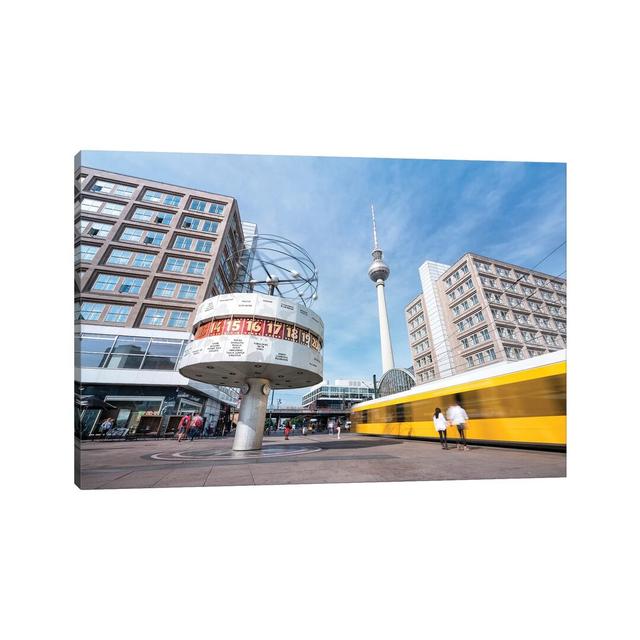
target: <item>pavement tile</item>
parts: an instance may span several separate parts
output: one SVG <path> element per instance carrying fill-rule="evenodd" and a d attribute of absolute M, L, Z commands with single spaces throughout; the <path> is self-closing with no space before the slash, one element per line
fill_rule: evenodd
<path fill-rule="evenodd" d="M 340 441 L 330 436 L 295 437 L 287 443 L 280 437 L 265 438 L 267 450 L 271 445 L 320 447 L 321 451 L 297 455 L 242 460 L 212 455 L 231 451 L 232 439 L 204 439 L 179 444 L 175 441 L 133 441 L 129 442 L 81 443 L 82 488 L 213 486 L 363 482 L 501 478 L 560 477 L 566 476 L 566 455 L 562 453 L 473 446 L 465 453 L 454 448 L 444 452 L 438 443 L 362 436 L 346 433 Z M 175 452 L 193 454 L 194 458 L 173 458 Z M 161 454 L 169 459 L 159 460 L 151 458 L 151 454 Z"/>

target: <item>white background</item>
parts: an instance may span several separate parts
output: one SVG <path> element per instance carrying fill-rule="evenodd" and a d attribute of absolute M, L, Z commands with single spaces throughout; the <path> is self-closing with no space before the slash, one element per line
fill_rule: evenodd
<path fill-rule="evenodd" d="M 11 3 L 3 11 L 3 218 L 13 229 L 3 231 L 3 281 L 6 285 L 3 319 L 4 430 L 2 464 L 5 637 L 12 638 L 493 638 L 637 637 L 637 469 L 638 451 L 637 336 L 627 328 L 637 321 L 638 157 L 638 37 L 632 2 L 325 2 L 183 2 Z M 72 485 L 72 155 L 81 148 L 430 158 L 567 161 L 569 169 L 569 479 L 80 492 Z"/>

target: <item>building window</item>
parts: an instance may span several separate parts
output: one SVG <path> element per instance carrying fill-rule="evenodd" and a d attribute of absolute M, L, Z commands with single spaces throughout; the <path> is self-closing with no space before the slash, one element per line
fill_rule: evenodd
<path fill-rule="evenodd" d="M 166 261 L 163 270 L 169 272 L 182 272 L 185 264 L 185 260 L 181 258 L 169 257 Z"/>
<path fill-rule="evenodd" d="M 81 306 L 78 320 L 98 321 L 106 305 L 105 304 L 88 302 L 83 302 Z"/>
<path fill-rule="evenodd" d="M 163 193 L 150 190 L 145 190 L 142 200 L 145 202 L 156 203 L 162 203 Z"/>
<path fill-rule="evenodd" d="M 522 348 L 518 347 L 505 347 L 505 353 L 507 358 L 514 360 L 519 360 L 523 358 L 523 353 Z"/>
<path fill-rule="evenodd" d="M 498 327 L 498 333 L 501 338 L 504 339 L 514 340 L 515 338 L 515 333 L 513 329 L 506 327 Z"/>
<path fill-rule="evenodd" d="M 170 298 L 174 296 L 176 288 L 176 283 L 169 282 L 165 281 L 159 281 L 156 285 L 153 295 L 156 297 L 163 297 Z"/>
<path fill-rule="evenodd" d="M 203 220 L 203 226 L 202 231 L 206 233 L 217 233 L 217 231 L 219 223 L 216 221 L 209 220 L 205 220 L 204 222 Z"/>
<path fill-rule="evenodd" d="M 125 185 L 117 184 L 114 193 L 116 195 L 125 198 L 130 198 L 135 190 L 134 186 Z"/>
<path fill-rule="evenodd" d="M 121 324 L 126 322 L 131 309 L 131 306 L 110 305 L 109 309 L 105 317 L 105 322 L 108 322 Z"/>
<path fill-rule="evenodd" d="M 175 239 L 173 247 L 177 249 L 190 250 L 191 246 L 193 242 L 193 239 L 185 236 L 181 236 L 177 235 Z"/>
<path fill-rule="evenodd" d="M 123 279 L 122 283 L 119 288 L 119 292 L 128 294 L 133 295 L 138 295 L 140 292 L 143 283 L 143 279 L 137 278 L 131 278 L 127 277 Z"/>
<path fill-rule="evenodd" d="M 81 367 L 103 367 L 113 346 L 115 336 L 111 335 L 81 334 L 79 349 Z"/>
<path fill-rule="evenodd" d="M 509 320 L 509 316 L 508 313 L 502 310 L 495 309 L 491 309 L 494 319 L 499 320 Z"/>
<path fill-rule="evenodd" d="M 161 326 L 163 325 L 166 314 L 166 311 L 162 309 L 152 308 L 147 308 L 144 315 L 141 323 L 142 325 Z"/>
<path fill-rule="evenodd" d="M 156 224 L 169 225 L 173 222 L 174 214 L 172 213 L 159 211 L 138 207 L 137 207 L 132 215 L 132 219 L 137 221 L 154 223 Z"/>
<path fill-rule="evenodd" d="M 496 271 L 500 276 L 505 277 L 511 277 L 510 275 L 510 271 L 501 267 L 497 266 L 496 267 Z"/>
<path fill-rule="evenodd" d="M 540 311 L 542 310 L 542 306 L 538 303 L 534 301 L 528 301 L 529 307 L 534 311 Z"/>
<path fill-rule="evenodd" d="M 187 284 L 181 284 L 178 294 L 178 298 L 183 299 L 192 300 L 196 298 L 197 292 L 199 287 L 197 285 Z"/>
<path fill-rule="evenodd" d="M 217 215 L 222 215 L 224 210 L 224 205 L 219 204 L 215 203 L 211 203 L 209 209 L 209 213 Z"/>
<path fill-rule="evenodd" d="M 189 317 L 189 312 L 183 311 L 171 311 L 168 323 L 168 326 L 174 328 L 185 328 L 187 325 Z"/>
<path fill-rule="evenodd" d="M 82 198 L 80 207 L 81 211 L 86 212 L 94 213 L 98 211 L 102 203 L 102 201 L 92 199 L 88 198 Z"/>
<path fill-rule="evenodd" d="M 143 235 L 143 230 L 138 228 L 129 227 L 125 227 L 120 237 L 120 241 L 140 243 Z"/>
<path fill-rule="evenodd" d="M 207 203 L 205 201 L 194 199 L 192 199 L 190 203 L 189 208 L 190 210 L 204 212 L 206 208 Z"/>
<path fill-rule="evenodd" d="M 111 202 L 106 202 L 103 207 L 101 213 L 107 215 L 115 217 L 119 217 L 123 210 L 125 205 Z"/>
<path fill-rule="evenodd" d="M 146 190 L 142 199 L 145 202 L 168 205 L 166 206 L 178 207 L 182 196 L 149 190 Z"/>
<path fill-rule="evenodd" d="M 119 280 L 119 276 L 105 274 L 99 274 L 95 281 L 91 290 L 110 291 L 114 291 Z"/>
<path fill-rule="evenodd" d="M 146 269 L 150 269 L 154 260 L 155 256 L 151 254 L 143 253 L 134 253 L 134 258 L 133 262 L 131 266 L 135 268 Z"/>
<path fill-rule="evenodd" d="M 201 221 L 200 219 L 188 216 L 183 219 L 181 227 L 184 229 L 197 230 Z"/>
<path fill-rule="evenodd" d="M 91 262 L 95 256 L 98 250 L 98 247 L 92 245 L 80 244 L 76 249 L 76 260 L 80 262 Z"/>
<path fill-rule="evenodd" d="M 85 220 L 81 220 L 81 233 L 93 237 L 102 238 L 106 238 L 114 225 L 109 224 L 96 222 Z"/>
<path fill-rule="evenodd" d="M 196 252 L 205 253 L 210 253 L 212 246 L 212 241 L 208 240 L 200 240 L 200 239 L 196 241 L 195 250 Z"/>
<path fill-rule="evenodd" d="M 546 286 L 546 282 L 544 279 L 537 277 L 534 279 L 536 285 L 542 287 Z"/>
<path fill-rule="evenodd" d="M 114 345 L 109 356 L 101 366 L 112 369 L 139 369 L 142 363 L 143 358 L 149 347 L 150 339 L 142 337 L 119 336 Z"/>
<path fill-rule="evenodd" d="M 112 265 L 128 265 L 133 253 L 130 251 L 121 250 L 117 249 L 113 249 L 110 254 L 105 264 Z"/>
<path fill-rule="evenodd" d="M 187 273 L 200 276 L 203 275 L 206 267 L 207 262 L 197 261 L 189 261 L 188 270 L 187 268 Z"/>
<path fill-rule="evenodd" d="M 475 264 L 478 270 L 483 271 L 489 273 L 491 272 L 491 268 L 489 264 L 483 262 L 477 261 L 476 260 Z"/>
<path fill-rule="evenodd" d="M 118 184 L 101 180 L 96 180 L 88 191 L 97 193 L 110 194 L 112 193 L 121 197 L 130 198 L 134 191 L 135 187 L 127 185 Z"/>
<path fill-rule="evenodd" d="M 149 244 L 153 246 L 161 246 L 163 240 L 166 234 L 161 232 L 151 231 L 147 231 L 144 241 L 145 244 Z"/>
<path fill-rule="evenodd" d="M 182 340 L 163 339 L 153 338 L 148 348 L 142 366 L 143 369 L 167 370 L 174 370 L 182 347 Z"/>
<path fill-rule="evenodd" d="M 83 198 L 81 201 L 80 210 L 83 212 L 96 213 L 100 213 L 114 217 L 118 217 L 121 213 L 125 205 L 117 203 L 109 202 L 87 198 Z"/>

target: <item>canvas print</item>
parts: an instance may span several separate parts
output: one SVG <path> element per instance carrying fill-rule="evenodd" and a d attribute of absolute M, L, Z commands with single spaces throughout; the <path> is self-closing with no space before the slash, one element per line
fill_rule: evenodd
<path fill-rule="evenodd" d="M 75 482 L 81 489 L 99 489 L 556 477 L 566 475 L 566 165 L 555 163 L 82 151 L 75 157 Z"/>

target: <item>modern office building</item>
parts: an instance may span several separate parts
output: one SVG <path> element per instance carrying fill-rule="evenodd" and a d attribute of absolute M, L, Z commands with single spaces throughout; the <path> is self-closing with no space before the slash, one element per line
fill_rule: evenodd
<path fill-rule="evenodd" d="M 205 298 L 232 290 L 238 263 L 228 258 L 240 250 L 245 240 L 237 202 L 231 197 L 81 166 L 79 158 L 75 176 L 76 322 L 76 377 L 80 416 L 79 429 L 84 436 L 95 434 L 98 425 L 107 416 L 115 418 L 117 427 L 130 433 L 170 433 L 183 413 L 201 412 L 212 426 L 237 403 L 237 391 L 199 383 L 181 376 L 175 368 L 182 350 L 189 339 L 194 310 Z"/>
<path fill-rule="evenodd" d="M 374 388 L 371 382 L 363 380 L 355 380 L 337 379 L 333 385 L 327 380 L 311 388 L 311 390 L 303 396 L 302 405 L 306 408 L 315 410 L 318 409 L 335 409 L 336 411 L 349 410 L 353 404 L 374 398 Z"/>
<path fill-rule="evenodd" d="M 472 253 L 467 253 L 451 266 L 427 261 L 419 268 L 422 290 L 405 308 L 405 313 L 416 381 L 419 384 L 502 360 L 518 360 L 566 348 L 566 280 L 562 278 Z"/>

